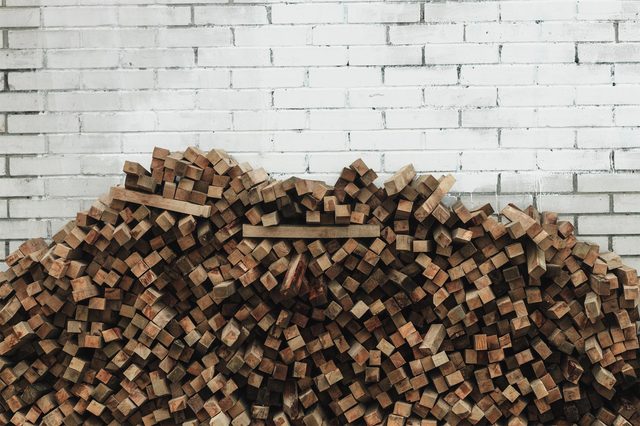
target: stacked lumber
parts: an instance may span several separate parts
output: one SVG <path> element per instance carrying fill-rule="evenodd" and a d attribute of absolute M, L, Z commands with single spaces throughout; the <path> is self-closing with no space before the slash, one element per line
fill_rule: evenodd
<path fill-rule="evenodd" d="M 462 202 L 444 203 L 456 179 L 451 176 L 417 176 L 412 165 L 404 167 L 378 187 L 376 173 L 359 159 L 344 169 L 335 185 L 299 178 L 274 180 L 262 169 L 238 162 L 221 150 L 172 152 L 156 147 L 150 169 L 127 161 L 125 187 L 115 187 L 55 234 L 50 244 L 39 238 L 24 243 L 5 260 L 9 268 L 0 278 L 0 423 L 58 425 L 298 425 L 466 425 L 542 423 L 592 425 L 639 425 L 638 275 L 615 254 L 601 250 L 598 245 L 576 240 L 573 226 L 552 213 L 508 205 L 498 215 L 489 204 L 470 210 Z"/>

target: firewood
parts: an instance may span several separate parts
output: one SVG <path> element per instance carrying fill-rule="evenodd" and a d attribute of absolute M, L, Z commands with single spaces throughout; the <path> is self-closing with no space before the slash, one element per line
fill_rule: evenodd
<path fill-rule="evenodd" d="M 124 163 L 125 187 L 115 187 L 55 234 L 50 245 L 43 238 L 27 241 L 6 258 L 8 269 L 0 275 L 0 422 L 10 424 L 139 424 L 323 426 L 345 424 L 386 425 L 487 424 L 637 424 L 640 420 L 638 319 L 639 284 L 637 274 L 614 253 L 601 253 L 597 244 L 577 240 L 572 225 L 553 213 L 507 205 L 498 218 L 489 203 L 471 211 L 459 200 L 450 205 L 445 197 L 456 180 L 451 176 L 416 176 L 413 165 L 403 167 L 379 188 L 375 173 L 361 159 L 344 168 L 334 186 L 307 179 L 273 180 L 266 171 L 235 160 L 222 150 L 203 151 L 192 147 L 180 153 L 154 148 L 150 169 L 133 162 Z"/>

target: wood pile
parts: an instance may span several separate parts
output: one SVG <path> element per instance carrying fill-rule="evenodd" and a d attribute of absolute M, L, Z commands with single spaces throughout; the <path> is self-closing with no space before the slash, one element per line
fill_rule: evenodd
<path fill-rule="evenodd" d="M 572 225 L 552 213 L 507 206 L 498 215 L 489 204 L 471 211 L 458 201 L 449 206 L 442 201 L 455 182 L 453 177 L 418 176 L 410 164 L 378 187 L 376 173 L 359 160 L 344 168 L 335 185 L 297 178 L 275 181 L 262 169 L 239 163 L 220 150 L 203 152 L 195 148 L 173 153 L 156 147 L 150 169 L 127 161 L 125 187 L 116 187 L 55 234 L 50 244 L 39 238 L 26 242 L 5 260 L 9 268 L 0 278 L 0 423 L 24 425 L 271 425 L 465 425 L 549 423 L 564 425 L 640 425 L 638 316 L 638 274 L 616 255 L 575 238 Z"/>

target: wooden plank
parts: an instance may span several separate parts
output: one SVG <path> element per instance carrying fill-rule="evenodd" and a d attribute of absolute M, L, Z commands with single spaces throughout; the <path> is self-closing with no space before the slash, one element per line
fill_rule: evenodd
<path fill-rule="evenodd" d="M 211 217 L 211 206 L 205 206 L 193 204 L 188 202 L 165 198 L 159 195 L 147 194 L 129 190 L 121 187 L 113 187 L 111 190 L 111 195 L 113 199 L 149 206 L 180 213 L 202 217 Z"/>
<path fill-rule="evenodd" d="M 328 239 L 341 238 L 376 238 L 380 236 L 380 231 L 379 226 L 373 225 L 324 226 L 292 225 L 283 225 L 266 227 L 243 224 L 243 236 L 247 238 L 270 238 L 293 239 L 299 238 L 308 239 L 320 239 L 324 238 Z"/>

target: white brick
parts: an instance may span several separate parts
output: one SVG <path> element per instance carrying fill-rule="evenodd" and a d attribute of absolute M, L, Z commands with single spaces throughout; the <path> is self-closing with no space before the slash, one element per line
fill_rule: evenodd
<path fill-rule="evenodd" d="M 47 66 L 51 68 L 108 68 L 118 66 L 119 60 L 119 52 L 116 50 L 106 50 L 102 49 L 98 50 L 80 50 L 71 49 L 67 50 L 49 50 L 47 53 Z"/>
<path fill-rule="evenodd" d="M 25 239 L 47 236 L 47 221 L 27 220 L 2 220 L 0 223 L 0 232 L 4 239 Z"/>
<path fill-rule="evenodd" d="M 640 175 L 627 173 L 622 173 L 618 174 L 578 174 L 577 179 L 578 191 L 583 192 L 640 192 Z"/>
<path fill-rule="evenodd" d="M 576 89 L 576 104 L 592 105 L 613 104 L 638 104 L 638 99 L 640 96 L 640 85 L 617 85 L 615 86 L 607 85 L 605 86 L 584 86 Z"/>
<path fill-rule="evenodd" d="M 610 169 L 610 151 L 606 150 L 573 150 L 544 150 L 538 152 L 538 167 L 542 170 L 564 171 L 575 170 L 598 170 L 605 171 Z"/>
<path fill-rule="evenodd" d="M 120 109 L 119 96 L 117 92 L 53 92 L 47 94 L 47 109 L 50 111 L 114 111 Z"/>
<path fill-rule="evenodd" d="M 615 64 L 614 71 L 615 69 L 614 81 L 617 83 L 640 83 L 640 64 L 635 63 L 627 64 L 621 63 L 623 64 Z"/>
<path fill-rule="evenodd" d="M 118 7 L 118 24 L 124 26 L 145 26 L 186 25 L 191 22 L 191 12 L 190 7 L 186 6 L 173 7 L 159 6 L 147 6 L 143 7 Z"/>
<path fill-rule="evenodd" d="M 391 44 L 417 44 L 440 43 L 448 43 L 463 42 L 464 26 L 460 24 L 417 24 L 413 25 L 389 26 L 389 36 Z"/>
<path fill-rule="evenodd" d="M 572 20 L 576 17 L 577 11 L 576 1 L 570 0 L 535 0 L 531 1 L 504 1 L 500 2 L 500 16 L 503 21 L 530 21 L 537 20 L 541 21 L 556 20 Z"/>
<path fill-rule="evenodd" d="M 502 46 L 501 55 L 501 62 L 506 63 L 573 63 L 575 59 L 575 51 L 574 44 L 570 43 L 507 43 Z"/>
<path fill-rule="evenodd" d="M 640 216 L 634 215 L 613 215 L 599 215 L 579 216 L 578 221 L 578 228 L 581 235 L 632 234 L 640 234 Z"/>
<path fill-rule="evenodd" d="M 347 67 L 327 67 L 323 68 L 313 68 L 309 69 L 309 86 L 314 87 L 363 87 L 380 85 L 382 81 L 382 72 L 380 68 L 370 67 L 359 67 L 355 68 Z"/>
<path fill-rule="evenodd" d="M 499 13 L 498 8 L 498 2 L 447 2 L 443 3 L 424 3 L 424 22 L 454 22 L 477 21 L 491 21 L 498 20 Z"/>
<path fill-rule="evenodd" d="M 433 85 L 442 84 L 456 84 L 458 80 L 456 66 L 429 66 L 427 67 L 385 67 L 385 84 L 393 86 L 414 85 L 424 85 L 426 81 Z"/>
<path fill-rule="evenodd" d="M 161 88 L 224 88 L 230 86 L 230 73 L 228 70 L 200 69 L 188 69 L 186 70 L 158 70 L 158 87 Z"/>
<path fill-rule="evenodd" d="M 619 41 L 623 42 L 632 41 L 640 41 L 640 29 L 637 22 L 620 22 L 618 26 L 618 31 Z"/>
<path fill-rule="evenodd" d="M 47 195 L 54 197 L 65 197 L 69 195 L 68 188 L 74 187 L 74 196 L 81 197 L 96 197 L 108 193 L 110 188 L 117 184 L 121 184 L 122 180 L 121 176 L 100 177 L 94 176 L 75 176 L 73 177 L 55 177 L 40 179 L 46 183 L 47 191 Z"/>
<path fill-rule="evenodd" d="M 41 9 L 44 27 L 74 27 L 83 26 L 87 27 L 104 26 L 113 26 L 117 25 L 118 11 L 117 7 L 45 7 Z"/>
<path fill-rule="evenodd" d="M 9 212 L 11 218 L 58 218 L 73 217 L 76 213 L 82 209 L 81 200 L 57 199 L 14 199 L 9 201 Z"/>
<path fill-rule="evenodd" d="M 613 197 L 613 211 L 618 212 L 640 212 L 640 194 L 614 194 Z"/>
<path fill-rule="evenodd" d="M 133 110 L 185 110 L 194 109 L 196 104 L 195 97 L 195 91 L 191 90 L 182 90 L 178 91 L 120 91 L 118 94 L 119 108 L 124 111 Z"/>
<path fill-rule="evenodd" d="M 280 47 L 272 48 L 273 58 L 273 64 L 276 66 L 315 66 L 336 65 L 347 65 L 348 61 L 347 56 L 347 48 L 337 46 L 317 47 Z"/>
<path fill-rule="evenodd" d="M 37 8 L 9 8 L 5 7 L 0 10 L 0 27 L 4 28 L 21 27 L 38 27 L 40 22 L 40 10 Z"/>
<path fill-rule="evenodd" d="M 462 115 L 462 124 L 466 127 L 562 127 L 585 126 L 607 126 L 612 124 L 612 112 L 610 108 L 600 107 L 570 107 L 528 108 L 516 108 L 501 107 L 492 109 L 476 110 L 463 110 Z"/>
<path fill-rule="evenodd" d="M 614 152 L 614 166 L 616 170 L 638 170 L 638 166 L 640 163 L 640 150 L 620 150 Z"/>
<path fill-rule="evenodd" d="M 575 94 L 576 88 L 572 86 L 508 86 L 498 88 L 498 97 L 500 106 L 558 106 L 573 105 L 575 100 Z"/>
<path fill-rule="evenodd" d="M 197 28 L 161 28 L 158 32 L 158 45 L 166 47 L 185 47 L 208 46 L 224 46 L 231 45 L 231 30 L 228 28 L 212 27 L 201 27 Z M 236 41 L 237 39 L 238 29 L 236 31 Z"/>
<path fill-rule="evenodd" d="M 581 128 L 577 130 L 577 146 L 580 148 L 599 148 L 603 147 L 614 148 L 634 148 L 640 146 L 640 129 L 636 128 Z"/>
<path fill-rule="evenodd" d="M 534 127 L 538 125 L 537 111 L 532 108 L 511 108 L 500 107 L 496 108 L 474 109 L 462 111 L 462 126 L 467 127 Z"/>
<path fill-rule="evenodd" d="M 344 18 L 344 6 L 338 3 L 327 3 L 323 4 L 276 4 L 271 7 L 271 16 L 272 22 L 276 24 L 289 23 L 334 23 L 343 22 Z"/>
<path fill-rule="evenodd" d="M 425 88 L 425 104 L 429 106 L 496 106 L 497 98 L 497 91 L 495 88 L 481 87 L 473 87 L 445 86 L 443 87 L 429 87 Z"/>
<path fill-rule="evenodd" d="M 312 34 L 312 40 L 314 45 L 377 45 L 386 43 L 386 27 L 383 25 L 372 25 L 360 24 L 356 25 L 348 24 L 337 24 L 333 25 L 320 25 L 314 26 Z"/>
<path fill-rule="evenodd" d="M 272 134 L 265 132 L 234 132 L 217 131 L 199 135 L 199 147 L 204 150 L 217 149 L 223 149 L 229 152 L 237 153 L 238 152 L 264 152 L 273 150 Z M 184 146 L 188 146 L 188 143 L 182 143 L 181 145 L 175 144 L 182 147 L 176 149 L 183 149 Z M 177 134 L 172 138 L 177 140 L 179 136 L 186 135 L 185 134 Z"/>
<path fill-rule="evenodd" d="M 537 194 L 544 193 L 571 192 L 573 189 L 573 179 L 572 175 L 564 173 L 553 174 L 548 172 L 536 171 L 537 172 L 515 173 L 511 173 L 505 172 L 501 173 L 501 192 L 506 193 L 533 192 Z"/>
<path fill-rule="evenodd" d="M 42 51 L 36 50 L 24 50 L 2 49 L 0 52 L 0 68 L 5 69 L 23 69 L 38 68 L 42 67 L 43 59 Z"/>
<path fill-rule="evenodd" d="M 307 167 L 307 161 L 306 154 L 300 153 L 280 153 L 276 154 L 272 153 L 261 153 L 257 154 L 239 153 L 234 156 L 240 162 L 248 162 L 255 167 L 263 167 L 267 170 L 273 170 L 277 168 L 279 170 L 283 173 L 297 173 L 304 172 Z"/>
<path fill-rule="evenodd" d="M 556 64 L 552 65 L 542 65 L 538 66 L 538 84 L 560 84 L 564 85 L 569 84 L 573 85 L 594 84 L 603 84 L 612 82 L 612 73 L 610 65 L 569 64 Z"/>
<path fill-rule="evenodd" d="M 605 43 L 601 44 L 582 44 L 578 45 L 578 56 L 580 61 L 585 63 L 594 62 L 600 63 L 605 62 L 636 62 L 640 61 L 640 43 Z"/>
<path fill-rule="evenodd" d="M 77 157 L 69 156 L 50 156 L 26 157 L 14 157 L 10 159 L 10 171 L 12 175 L 18 176 L 41 175 L 72 175 L 81 173 L 80 161 Z"/>
<path fill-rule="evenodd" d="M 382 121 L 382 115 L 380 111 L 364 109 L 342 109 L 338 110 L 312 110 L 310 113 L 310 128 L 322 130 L 358 130 L 381 129 L 383 124 Z"/>
<path fill-rule="evenodd" d="M 425 108 L 423 109 L 394 109 L 386 111 L 386 123 L 388 128 L 435 128 L 458 127 L 458 114 L 456 110 L 450 109 L 433 109 Z"/>
<path fill-rule="evenodd" d="M 575 141 L 575 131 L 572 129 L 564 129 L 531 128 L 527 129 L 502 129 L 501 134 L 501 146 L 507 148 L 529 148 L 534 147 L 538 149 L 547 148 L 573 148 Z"/>
<path fill-rule="evenodd" d="M 635 255 L 640 254 L 640 236 L 621 236 L 619 237 L 613 237 L 612 240 L 613 249 L 617 254 L 622 255 Z"/>
<path fill-rule="evenodd" d="M 122 52 L 121 57 L 121 65 L 126 68 L 143 68 L 166 67 L 193 67 L 195 59 L 193 49 L 185 48 L 176 48 L 172 49 L 144 49 L 140 50 L 134 49 L 129 49 Z"/>
<path fill-rule="evenodd" d="M 347 21 L 351 23 L 389 23 L 418 22 L 420 19 L 420 6 L 416 3 L 358 3 L 347 5 L 347 12 L 348 16 Z"/>
<path fill-rule="evenodd" d="M 309 167 L 308 171 L 312 173 L 338 173 L 342 171 L 342 168 L 360 158 L 371 168 L 376 172 L 380 172 L 382 168 L 381 154 L 374 152 L 333 152 L 313 153 L 309 154 Z"/>
<path fill-rule="evenodd" d="M 240 6 L 228 5 L 222 6 L 197 6 L 193 7 L 194 11 L 194 18 L 195 24 L 233 25 L 254 24 L 267 24 L 267 14 L 266 7 L 262 6 L 248 6 L 244 5 Z"/>
<path fill-rule="evenodd" d="M 425 64 L 467 64 L 496 63 L 499 61 L 499 56 L 498 45 L 492 44 L 484 44 L 465 43 L 461 44 L 436 44 L 425 46 Z"/>
<path fill-rule="evenodd" d="M 299 87 L 303 86 L 305 77 L 305 70 L 302 68 L 248 68 L 246 69 L 234 69 L 232 72 L 232 86 L 235 88 L 267 88 Z"/>
<path fill-rule="evenodd" d="M 40 114 L 38 115 L 8 115 L 7 120 L 8 124 L 7 129 L 9 133 L 35 133 L 78 132 L 80 127 L 77 114 Z"/>
<path fill-rule="evenodd" d="M 460 156 L 458 152 L 444 151 L 435 156 L 431 152 L 418 151 L 410 152 L 391 152 L 385 153 L 384 160 L 384 165 L 385 171 L 393 173 L 405 165 L 411 163 L 413 164 L 417 172 L 427 172 L 454 171 L 458 169 Z"/>
<path fill-rule="evenodd" d="M 429 129 L 425 131 L 426 141 L 426 150 L 443 150 L 452 149 L 461 150 L 490 149 L 498 147 L 498 131 L 491 129 L 456 129 Z"/>
<path fill-rule="evenodd" d="M 343 89 L 336 89 L 294 88 L 292 89 L 276 89 L 273 93 L 274 107 L 279 108 L 321 108 L 344 107 L 346 104 L 346 91 Z"/>
<path fill-rule="evenodd" d="M 110 112 L 108 113 L 85 113 L 80 116 L 83 131 L 91 132 L 135 131 L 155 130 L 157 125 L 154 112 Z"/>
<path fill-rule="evenodd" d="M 615 124 L 618 126 L 635 126 L 640 125 L 640 106 L 635 105 L 631 106 L 615 106 Z"/>
<path fill-rule="evenodd" d="M 637 15 L 636 2 L 630 1 L 613 1 L 611 2 L 595 0 L 578 0 L 578 13 L 577 18 L 586 20 L 627 19 L 631 17 L 633 12 Z"/>
<path fill-rule="evenodd" d="M 268 25 L 270 26 L 247 27 L 242 26 L 234 29 L 234 38 L 236 46 L 262 46 L 266 47 L 277 46 L 293 46 L 309 44 L 311 37 L 311 26 L 295 25 L 297 26 L 285 25 Z M 322 44 L 335 44 L 333 43 L 319 43 Z M 315 34 L 316 28 L 313 29 Z"/>
<path fill-rule="evenodd" d="M 537 76 L 536 67 L 532 65 L 462 65 L 460 75 L 460 81 L 462 84 L 475 85 L 529 85 L 534 83 Z"/>
<path fill-rule="evenodd" d="M 248 48 L 226 47 L 220 48 L 198 48 L 198 65 L 203 66 L 216 66 L 220 67 L 237 66 L 262 66 L 270 64 L 270 51 L 266 48 Z"/>
<path fill-rule="evenodd" d="M 461 170 L 466 171 L 480 171 L 503 170 L 532 170 L 536 168 L 536 152 L 533 150 L 516 150 L 507 149 L 503 150 L 480 150 L 474 151 L 466 150 L 461 153 Z M 494 160 L 497 158 L 501 158 L 499 164 Z"/>
<path fill-rule="evenodd" d="M 467 24 L 465 30 L 466 40 L 473 42 L 533 42 L 600 41 L 615 41 L 614 27 L 611 23 L 597 22 L 590 22 L 586 23 L 580 22 L 492 22 L 490 23 L 473 23 Z"/>
<path fill-rule="evenodd" d="M 45 195 L 45 188 L 44 181 L 41 179 L 25 178 L 0 178 L 0 196 L 5 197 L 14 197 L 37 196 Z"/>
<path fill-rule="evenodd" d="M 231 129 L 231 113 L 219 111 L 171 111 L 167 112 L 157 112 L 157 129 L 161 131 L 188 131 L 227 130 Z"/>
<path fill-rule="evenodd" d="M 415 130 L 379 130 L 375 131 L 354 131 L 350 133 L 350 148 L 357 150 L 416 150 L 423 149 L 425 144 L 423 132 Z M 397 142 L 402 140 L 402 144 Z"/>
<path fill-rule="evenodd" d="M 252 89 L 236 90 L 217 90 L 198 90 L 196 97 L 196 102 L 199 109 L 226 110 L 263 109 L 269 108 L 271 104 L 271 92 L 263 89 L 257 90 Z"/>
<path fill-rule="evenodd" d="M 423 105 L 422 89 L 416 87 L 406 88 L 401 88 L 391 87 L 389 88 L 379 88 L 375 89 L 363 88 L 358 88 L 349 90 L 349 105 L 352 107 L 415 107 Z"/>
<path fill-rule="evenodd" d="M 200 134 L 187 131 L 185 132 L 178 132 L 132 133 L 127 133 L 121 134 L 122 144 L 122 151 L 126 153 L 131 152 L 141 152 L 150 153 L 155 145 L 174 151 L 184 150 L 184 146 L 194 146 L 198 144 Z"/>
<path fill-rule="evenodd" d="M 608 126 L 613 124 L 613 115 L 611 107 L 552 107 L 548 108 L 538 108 L 539 126 L 558 127 L 587 126 Z"/>
<path fill-rule="evenodd" d="M 155 73 L 151 70 L 85 70 L 78 73 L 82 83 L 81 86 L 84 89 L 144 89 L 154 88 Z M 187 71 L 183 71 L 185 75 L 189 73 Z"/>
<path fill-rule="evenodd" d="M 41 95 L 36 93 L 6 93 L 0 92 L 0 112 L 7 112 L 32 111 L 38 111 L 43 109 L 43 99 Z"/>
<path fill-rule="evenodd" d="M 288 130 L 303 129 L 307 127 L 307 119 L 305 111 L 289 110 L 271 110 L 269 111 L 239 111 L 233 113 L 233 125 L 235 130 Z"/>
<path fill-rule="evenodd" d="M 100 153 L 121 152 L 121 136 L 118 134 L 64 134 L 62 135 L 48 135 L 48 140 L 49 152 L 56 154 L 83 153 Z"/>
<path fill-rule="evenodd" d="M 154 47 L 156 43 L 156 33 L 155 29 L 145 28 L 120 28 L 116 29 L 112 28 L 103 28 L 99 29 L 84 29 L 78 31 L 79 43 L 79 47 L 86 48 L 97 48 L 146 47 Z M 64 45 L 60 47 L 70 47 Z"/>
<path fill-rule="evenodd" d="M 41 135 L 29 135 L 25 136 L 19 135 L 0 135 L 0 154 L 35 154 L 44 153 L 46 150 L 45 141 L 45 137 Z"/>
<path fill-rule="evenodd" d="M 349 48 L 349 65 L 416 65 L 422 63 L 422 48 L 418 46 L 357 46 Z"/>
<path fill-rule="evenodd" d="M 346 132 L 326 132 L 305 131 L 301 132 L 278 132 L 273 135 L 273 149 L 277 151 L 289 152 L 302 151 L 346 151 L 348 148 L 348 138 Z"/>
<path fill-rule="evenodd" d="M 497 188 L 498 173 L 489 172 L 471 173 L 466 173 L 456 172 L 454 176 L 456 180 L 451 192 L 458 193 L 464 192 L 471 193 L 480 193 L 485 192 L 495 193 Z"/>

